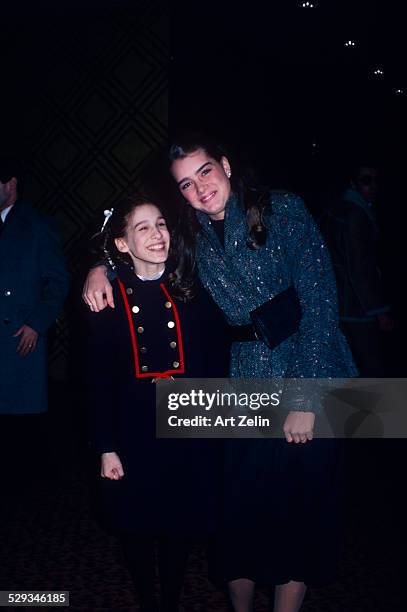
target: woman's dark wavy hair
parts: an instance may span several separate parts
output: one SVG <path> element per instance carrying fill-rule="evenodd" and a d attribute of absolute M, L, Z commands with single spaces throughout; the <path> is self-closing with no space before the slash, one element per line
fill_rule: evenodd
<path fill-rule="evenodd" d="M 169 157 L 170 167 L 176 160 L 183 159 L 192 153 L 200 149 L 206 152 L 208 156 L 221 163 L 222 157 L 227 157 L 232 163 L 232 174 L 230 179 L 232 192 L 236 193 L 245 210 L 249 236 L 247 246 L 252 249 L 259 249 L 266 243 L 267 231 L 262 219 L 263 211 L 269 200 L 268 196 L 269 192 L 268 188 L 259 187 L 255 172 L 252 168 L 247 166 L 243 169 L 237 161 L 232 159 L 224 147 L 199 134 L 181 137 L 172 144 L 169 151 Z M 182 198 L 183 204 L 176 228 L 174 248 L 177 254 L 178 267 L 174 274 L 174 285 L 187 295 L 193 294 L 196 271 L 196 237 L 202 230 L 194 209 Z"/>

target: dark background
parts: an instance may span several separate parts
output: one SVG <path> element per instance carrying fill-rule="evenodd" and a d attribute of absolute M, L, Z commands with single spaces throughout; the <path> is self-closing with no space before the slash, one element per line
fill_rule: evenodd
<path fill-rule="evenodd" d="M 182 0 L 174 4 L 172 35 L 172 61 L 170 109 L 171 126 L 185 122 L 202 123 L 233 140 L 233 144 L 250 149 L 257 161 L 277 183 L 288 180 L 303 188 L 309 178 L 309 170 L 320 165 L 326 173 L 367 154 L 395 171 L 400 170 L 406 132 L 406 95 L 396 95 L 395 90 L 406 86 L 405 58 L 407 44 L 403 30 L 402 7 L 396 2 L 338 0 L 320 1 L 315 9 L 300 8 L 301 3 L 294 0 L 267 2 L 234 3 L 228 2 L 197 6 Z M 345 48 L 346 40 L 355 40 L 355 48 Z M 385 73 L 381 78 L 372 74 L 378 67 Z"/>
<path fill-rule="evenodd" d="M 27 169 L 26 194 L 45 212 L 57 216 L 74 282 L 82 282 L 87 241 L 104 208 L 108 208 L 122 192 L 139 181 L 140 174 L 168 138 L 185 126 L 207 130 L 230 146 L 231 151 L 258 168 L 261 180 L 275 188 L 292 189 L 301 194 L 316 217 L 335 190 L 341 188 L 350 165 L 359 161 L 377 164 L 382 172 L 379 211 L 383 235 L 383 259 L 389 293 L 402 329 L 404 304 L 399 272 L 403 250 L 405 210 L 404 168 L 406 133 L 407 81 L 405 62 L 407 42 L 403 30 L 402 8 L 399 2 L 325 0 L 312 9 L 301 8 L 297 1 L 235 3 L 229 2 L 206 3 L 123 0 L 36 2 L 17 0 L 3 3 L 0 43 L 1 75 L 0 152 L 24 157 Z M 53 367 L 63 378 L 69 342 L 65 318 L 58 327 L 59 340 L 52 354 Z M 344 47 L 347 40 L 355 40 L 355 48 Z M 383 77 L 372 74 L 377 67 L 384 71 Z"/>
<path fill-rule="evenodd" d="M 25 195 L 43 211 L 57 217 L 72 278 L 71 295 L 54 333 L 51 353 L 52 403 L 45 428 L 50 440 L 44 457 L 47 470 L 36 471 L 34 483 L 51 473 L 51 481 L 43 481 L 41 504 L 32 494 L 29 502 L 13 508 L 15 535 L 8 536 L 9 549 L 19 557 L 14 564 L 7 555 L 6 587 L 49 588 L 65 584 L 81 602 L 93 601 L 89 583 L 97 594 L 103 581 L 112 578 L 111 609 L 132 610 L 127 604 L 117 608 L 114 598 L 122 591 L 120 567 L 105 574 L 106 554 L 114 566 L 114 543 L 105 540 L 89 521 L 86 490 L 78 449 L 83 448 L 83 415 L 85 408 L 78 383 L 80 356 L 78 325 L 81 315 L 80 290 L 88 263 L 86 255 L 89 235 L 118 196 L 137 182 L 157 151 L 182 127 L 204 128 L 231 145 L 232 153 L 258 166 L 262 180 L 275 188 L 292 189 L 303 195 L 315 217 L 343 181 L 348 166 L 357 161 L 378 163 L 381 173 L 379 213 L 383 236 L 383 257 L 386 280 L 396 322 L 394 361 L 404 373 L 405 319 L 404 281 L 405 161 L 407 92 L 405 23 L 402 18 L 402 3 L 358 0 L 324 0 L 314 9 L 301 8 L 296 1 L 205 2 L 149 0 L 3 1 L 0 10 L 0 153 L 22 157 L 26 166 Z M 342 572 L 339 591 L 326 591 L 326 600 L 313 599 L 313 609 L 401 610 L 401 565 L 405 532 L 402 504 L 404 440 L 397 441 L 364 441 L 363 459 L 353 471 L 348 506 L 347 563 Z M 91 568 L 72 561 L 81 548 Z M 57 572 L 43 559 L 64 559 Z M 345 40 L 355 40 L 355 48 L 345 48 Z M 384 69 L 383 78 L 372 74 L 376 68 Z M 23 543 L 19 529 L 28 524 Z M 35 534 L 45 537 L 43 551 Z M 62 546 L 61 533 L 69 533 Z M 334 607 L 348 598 L 352 602 Z M 83 610 L 94 608 L 83 602 Z"/>

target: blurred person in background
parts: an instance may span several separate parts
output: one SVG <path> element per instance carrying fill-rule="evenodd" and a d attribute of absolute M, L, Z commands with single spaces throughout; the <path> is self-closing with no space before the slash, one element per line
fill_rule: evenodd
<path fill-rule="evenodd" d="M 380 246 L 380 229 L 377 221 L 376 208 L 378 192 L 378 171 L 374 165 L 357 165 L 350 174 L 347 187 L 340 198 L 336 199 L 330 207 L 326 208 L 320 220 L 320 226 L 330 251 L 337 283 L 340 321 L 341 327 L 348 341 L 361 377 L 382 377 L 386 375 L 386 370 L 383 346 L 383 333 L 390 333 L 393 328 L 393 321 L 390 315 L 390 307 L 384 291 L 379 252 Z"/>

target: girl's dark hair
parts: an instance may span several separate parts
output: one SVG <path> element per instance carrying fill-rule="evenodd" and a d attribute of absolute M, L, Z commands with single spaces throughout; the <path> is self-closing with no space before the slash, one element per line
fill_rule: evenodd
<path fill-rule="evenodd" d="M 162 212 L 163 216 L 167 219 L 164 207 L 148 194 L 141 192 L 133 192 L 132 194 L 117 202 L 113 207 L 113 211 L 103 230 L 93 237 L 96 242 L 96 247 L 93 248 L 93 253 L 97 255 L 99 261 L 103 261 L 114 269 L 121 265 L 127 266 L 133 270 L 133 263 L 131 257 L 128 253 L 123 253 L 118 250 L 115 244 L 115 239 L 120 238 L 125 236 L 129 218 L 134 209 L 141 205 L 150 204 L 155 206 Z M 173 288 L 173 296 L 184 301 L 186 301 L 193 296 L 193 292 L 180 286 L 174 280 L 180 275 L 176 267 L 173 272 L 169 275 L 170 283 Z M 168 259 L 174 261 L 174 256 L 173 239 L 171 236 L 171 245 Z"/>
<path fill-rule="evenodd" d="M 231 190 L 237 195 L 244 206 L 249 233 L 247 246 L 252 249 L 259 249 L 266 243 L 267 231 L 262 219 L 263 211 L 269 200 L 269 188 L 259 187 L 255 171 L 247 165 L 243 168 L 236 160 L 232 160 Z M 177 271 L 179 276 L 174 282 L 185 290 L 193 286 L 196 269 L 196 237 L 202 228 L 196 216 L 196 211 L 183 200 L 184 204 L 182 212 L 178 217 L 178 222 L 175 246 L 179 263 Z M 169 151 L 169 161 L 171 166 L 176 160 L 185 158 L 192 153 L 201 149 L 210 157 L 221 163 L 222 156 L 232 159 L 223 146 L 199 134 L 181 138 L 172 144 Z"/>
<path fill-rule="evenodd" d="M 113 212 L 100 235 L 100 256 L 108 262 L 112 268 L 116 268 L 119 263 L 133 268 L 133 263 L 129 253 L 120 253 L 115 244 L 115 239 L 120 238 L 125 236 L 130 214 L 139 206 L 146 204 L 154 204 L 146 194 L 139 192 L 135 192 L 116 203 L 113 207 Z"/>

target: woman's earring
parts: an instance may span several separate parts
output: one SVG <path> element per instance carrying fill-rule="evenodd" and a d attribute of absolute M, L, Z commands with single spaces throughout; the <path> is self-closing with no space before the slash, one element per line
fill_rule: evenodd
<path fill-rule="evenodd" d="M 231 171 L 229 170 L 227 170 L 226 173 L 227 178 L 230 178 L 231 176 Z"/>

